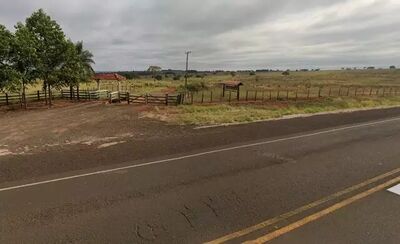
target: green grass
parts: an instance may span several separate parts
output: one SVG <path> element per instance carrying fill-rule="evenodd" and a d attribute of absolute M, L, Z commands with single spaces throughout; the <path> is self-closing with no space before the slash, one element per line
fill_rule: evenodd
<path fill-rule="evenodd" d="M 299 101 L 279 102 L 259 104 L 242 104 L 230 105 L 226 104 L 214 105 L 196 105 L 180 106 L 176 108 L 158 108 L 154 111 L 148 112 L 145 115 L 175 124 L 194 125 L 212 125 L 249 122 L 283 117 L 284 116 L 300 114 L 313 114 L 323 112 L 351 109 L 356 109 L 391 106 L 400 105 L 400 97 L 381 97 L 369 98 L 336 98 L 306 101 Z"/>

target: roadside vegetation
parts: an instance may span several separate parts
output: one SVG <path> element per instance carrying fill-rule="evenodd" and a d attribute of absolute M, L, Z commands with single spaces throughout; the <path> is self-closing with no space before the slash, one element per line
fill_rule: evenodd
<path fill-rule="evenodd" d="M 40 9 L 27 18 L 24 23 L 20 22 L 16 24 L 14 33 L 10 31 L 4 26 L 0 24 L 0 91 L 7 92 L 15 92 L 21 94 L 22 102 L 26 109 L 26 95 L 27 89 L 31 89 L 36 86 L 40 86 L 40 89 L 46 92 L 45 96 L 46 104 L 52 105 L 52 98 L 51 94 L 53 88 L 68 87 L 75 87 L 79 90 L 79 84 L 90 80 L 94 72 L 91 66 L 94 62 L 92 53 L 84 49 L 82 42 L 74 43 L 66 37 L 60 26 L 53 20 L 44 11 Z"/>
<path fill-rule="evenodd" d="M 207 125 L 214 125 L 251 122 L 285 117 L 285 116 L 314 114 L 318 113 L 339 111 L 343 112 L 362 109 L 391 107 L 394 106 L 400 106 L 400 97 L 356 97 L 347 98 L 330 98 L 307 101 L 282 101 L 269 103 L 229 104 L 193 105 L 188 106 L 170 107 L 157 107 L 150 111 L 143 112 L 141 116 L 161 120 L 173 124 L 202 126 Z"/>

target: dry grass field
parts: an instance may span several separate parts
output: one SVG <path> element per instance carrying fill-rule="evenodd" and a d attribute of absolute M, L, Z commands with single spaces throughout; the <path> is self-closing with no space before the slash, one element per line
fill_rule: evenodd
<path fill-rule="evenodd" d="M 354 97 L 354 90 L 350 90 L 353 95 L 341 97 L 328 97 L 326 88 L 321 98 L 307 100 L 289 101 L 274 99 L 261 102 L 221 103 L 217 102 L 211 103 L 177 106 L 179 107 L 150 107 L 143 116 L 175 124 L 208 125 L 248 122 L 298 114 L 311 114 L 330 111 L 358 109 L 393 106 L 400 105 L 400 96 L 378 96 L 380 95 Z M 196 85 L 200 93 L 206 93 L 206 101 L 211 91 L 215 91 L 216 97 L 221 93 L 220 82 L 230 80 L 239 80 L 243 82 L 241 97 L 242 101 L 246 91 L 258 90 L 289 89 L 306 89 L 310 87 L 318 89 L 318 87 L 337 87 L 332 91 L 338 93 L 338 87 L 358 87 L 367 93 L 371 87 L 376 90 L 380 87 L 385 86 L 396 87 L 400 85 L 400 70 L 358 70 L 324 71 L 292 72 L 288 75 L 284 75 L 280 72 L 258 72 L 252 75 L 248 72 L 236 72 L 233 76 L 230 72 L 208 73 L 200 73 L 192 75 L 189 79 L 189 84 Z M 157 81 L 145 76 L 134 80 L 123 81 L 120 85 L 121 90 L 136 94 L 155 93 L 173 93 L 182 91 L 184 83 L 183 78 L 174 81 L 172 75 L 167 76 L 163 75 L 163 79 Z M 118 90 L 117 82 L 102 82 L 100 89 Z M 96 89 L 96 82 L 82 84 L 81 89 Z M 40 89 L 41 84 L 39 83 L 29 88 L 30 92 Z M 294 96 L 293 90 L 289 96 Z"/>

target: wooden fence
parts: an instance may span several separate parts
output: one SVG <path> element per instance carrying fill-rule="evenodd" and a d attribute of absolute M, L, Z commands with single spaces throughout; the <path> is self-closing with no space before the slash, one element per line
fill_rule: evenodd
<path fill-rule="evenodd" d="M 107 90 L 92 91 L 86 90 L 82 90 L 78 92 L 77 90 L 62 90 L 60 91 L 52 91 L 52 98 L 55 99 L 85 100 L 108 100 L 110 103 L 115 102 L 127 101 L 130 104 L 138 104 L 161 105 L 176 105 L 181 104 L 182 100 L 182 94 L 131 94 L 128 92 L 111 92 Z M 4 94 L 0 94 L 0 105 L 11 105 L 15 104 L 22 103 L 22 94 L 10 94 L 6 93 Z M 38 92 L 26 94 L 27 102 L 31 102 L 44 101 L 45 97 L 45 93 L 40 91 L 36 91 Z"/>
<path fill-rule="evenodd" d="M 231 91 L 227 91 L 224 97 L 222 90 L 212 90 L 196 92 L 188 92 L 183 95 L 183 104 L 208 103 L 219 103 L 242 102 L 269 101 L 274 101 L 291 100 L 295 101 L 300 100 L 305 100 L 334 97 L 374 97 L 399 96 L 400 94 L 400 87 L 343 87 L 321 87 L 299 88 L 298 89 L 292 88 L 284 88 L 256 90 L 242 90 L 238 97 L 236 92 Z"/>
<path fill-rule="evenodd" d="M 22 103 L 22 98 L 23 100 L 22 94 L 15 94 L 3 93 L 5 94 L 0 94 L 0 105 L 11 105 L 15 104 Z M 45 99 L 45 93 L 41 91 L 38 91 L 34 93 L 30 93 L 26 94 L 26 100 L 27 102 L 42 101 Z M 52 98 L 54 99 L 58 97 L 58 94 L 53 92 L 52 94 Z"/>
<path fill-rule="evenodd" d="M 135 94 L 131 94 L 128 92 L 123 93 L 119 92 L 112 92 L 110 98 L 110 102 L 121 101 L 127 101 L 129 105 L 130 104 L 139 104 L 160 105 L 166 105 L 164 106 L 174 105 L 176 106 L 182 103 L 182 95 L 180 94 L 145 94 L 139 95 Z"/>
<path fill-rule="evenodd" d="M 95 100 L 108 99 L 110 95 L 110 91 L 106 90 L 80 90 L 79 92 L 76 90 L 61 90 L 60 93 L 61 93 L 60 97 L 64 99 L 74 99 L 81 100 L 79 99 L 86 100 Z"/>
<path fill-rule="evenodd" d="M 76 90 L 70 91 L 71 90 L 52 91 L 52 99 L 95 100 L 109 100 L 109 102 L 118 102 L 125 101 L 130 104 L 171 105 L 205 103 L 219 103 L 242 102 L 268 101 L 287 100 L 305 100 L 334 97 L 358 97 L 367 96 L 371 97 L 400 96 L 400 87 L 343 87 L 315 87 L 294 89 L 290 88 L 267 89 L 261 90 L 245 90 L 240 92 L 239 97 L 234 91 L 227 91 L 224 97 L 221 89 L 211 90 L 196 92 L 188 92 L 180 94 L 132 94 L 128 92 L 113 92 L 106 90 L 82 90 L 78 92 Z M 0 105 L 9 105 L 22 103 L 22 94 L 0 94 Z M 45 93 L 41 91 L 26 94 L 27 102 L 44 101 Z"/>

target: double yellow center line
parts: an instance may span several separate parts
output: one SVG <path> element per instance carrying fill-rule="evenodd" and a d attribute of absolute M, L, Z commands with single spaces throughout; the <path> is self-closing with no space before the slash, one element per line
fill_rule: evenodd
<path fill-rule="evenodd" d="M 232 233 L 209 242 L 206 243 L 210 244 L 218 244 L 233 240 L 244 236 L 265 228 L 271 225 L 299 214 L 333 200 L 374 183 L 396 174 L 400 172 L 400 168 L 396 169 L 368 180 L 331 195 L 319 200 L 306 205 L 294 210 L 252 226 L 236 232 Z M 270 233 L 255 240 L 245 242 L 248 243 L 265 243 L 282 235 L 320 218 L 354 202 L 393 185 L 400 182 L 400 176 L 397 177 L 386 182 L 354 196 L 346 199 L 329 207 L 282 228 Z"/>

